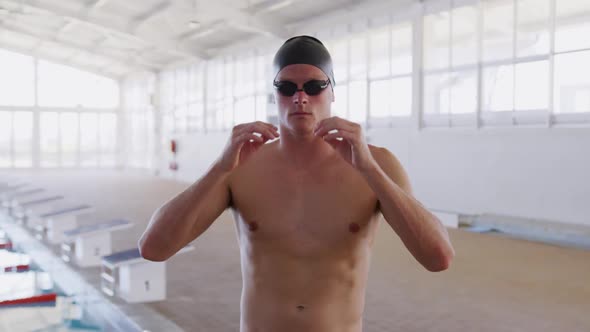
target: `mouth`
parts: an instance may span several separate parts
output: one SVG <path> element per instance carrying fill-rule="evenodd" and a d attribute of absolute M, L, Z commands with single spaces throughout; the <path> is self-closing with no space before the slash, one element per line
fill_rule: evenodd
<path fill-rule="evenodd" d="M 307 116 L 311 115 L 311 113 L 305 112 L 293 112 L 295 113 L 291 113 L 290 116 Z"/>

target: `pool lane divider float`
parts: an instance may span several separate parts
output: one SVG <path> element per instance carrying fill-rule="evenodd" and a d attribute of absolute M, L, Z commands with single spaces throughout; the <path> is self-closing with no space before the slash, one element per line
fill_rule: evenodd
<path fill-rule="evenodd" d="M 0 301 L 0 309 L 8 308 L 23 307 L 42 307 L 55 306 L 56 304 L 57 293 L 50 293 L 29 297 L 11 300 Z"/>
<path fill-rule="evenodd" d="M 29 271 L 30 267 L 28 264 L 22 264 L 20 265 L 4 267 L 4 271 L 5 273 L 12 272 L 25 272 Z"/>

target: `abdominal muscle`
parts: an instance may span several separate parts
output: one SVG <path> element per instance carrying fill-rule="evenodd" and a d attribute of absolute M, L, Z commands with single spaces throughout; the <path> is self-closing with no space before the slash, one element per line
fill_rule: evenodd
<path fill-rule="evenodd" d="M 257 246 L 241 241 L 243 287 L 241 303 L 241 332 L 285 331 L 360 332 L 362 328 L 362 317 L 364 305 L 364 298 L 370 251 L 361 249 L 360 252 L 343 254 L 338 252 L 312 257 L 301 257 L 279 253 L 270 246 Z"/>

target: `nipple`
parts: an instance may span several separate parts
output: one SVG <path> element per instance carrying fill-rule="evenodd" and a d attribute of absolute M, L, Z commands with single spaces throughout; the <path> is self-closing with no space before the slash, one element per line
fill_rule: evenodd
<path fill-rule="evenodd" d="M 352 233 L 356 233 L 360 231 L 360 226 L 356 223 L 350 223 L 349 226 L 349 231 Z"/>
<path fill-rule="evenodd" d="M 248 222 L 247 224 L 248 228 L 251 232 L 255 232 L 258 228 L 258 223 L 257 223 L 253 221 L 254 222 Z"/>

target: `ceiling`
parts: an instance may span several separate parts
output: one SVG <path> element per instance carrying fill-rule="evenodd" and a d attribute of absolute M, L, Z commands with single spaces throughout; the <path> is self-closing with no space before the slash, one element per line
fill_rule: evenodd
<path fill-rule="evenodd" d="M 119 78 L 140 70 L 155 71 L 176 63 L 213 57 L 221 51 L 236 44 L 259 38 L 283 40 L 291 35 L 297 24 L 341 12 L 350 16 L 357 7 L 372 3 L 392 3 L 384 0 L 219 0 L 213 1 L 195 0 L 0 0 L 0 48 L 38 56 L 42 58 L 115 78 Z"/>

